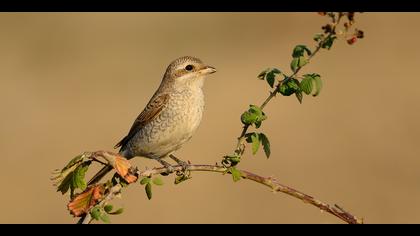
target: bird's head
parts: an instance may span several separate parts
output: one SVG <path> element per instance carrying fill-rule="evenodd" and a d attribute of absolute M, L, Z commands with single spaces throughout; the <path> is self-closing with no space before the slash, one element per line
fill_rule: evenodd
<path fill-rule="evenodd" d="M 193 57 L 189 56 L 185 56 L 177 59 L 172 62 L 168 67 L 165 73 L 163 80 L 177 86 L 202 86 L 205 77 L 209 74 L 216 72 L 216 69 L 203 63 L 200 59 Z"/>

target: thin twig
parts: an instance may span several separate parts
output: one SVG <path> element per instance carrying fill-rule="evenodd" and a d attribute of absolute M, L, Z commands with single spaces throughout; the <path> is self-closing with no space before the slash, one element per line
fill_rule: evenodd
<path fill-rule="evenodd" d="M 268 187 L 273 191 L 285 193 L 295 198 L 299 199 L 335 216 L 347 223 L 352 224 L 360 224 L 364 222 L 358 218 L 346 211 L 336 205 L 332 206 L 314 198 L 314 197 L 280 183 L 272 177 L 264 177 L 246 170 L 240 170 L 243 179 L 248 179 Z M 189 164 L 185 167 L 187 171 L 204 172 L 213 172 L 226 174 L 230 174 L 227 168 L 219 165 L 197 165 Z M 122 188 L 120 184 L 116 184 L 111 189 L 97 205 L 103 206 L 120 194 Z M 137 171 L 138 177 L 149 177 L 168 172 L 168 168 L 163 167 L 141 171 Z M 119 155 L 111 152 L 103 151 L 95 152 L 95 156 L 106 156 L 106 159 L 115 159 Z M 92 219 L 89 213 L 79 221 L 85 224 L 90 223 Z M 172 167 L 174 168 L 174 173 L 184 171 L 182 166 L 177 165 Z"/>
<path fill-rule="evenodd" d="M 289 76 L 286 77 L 291 78 L 292 78 L 296 76 L 301 69 L 310 62 L 312 58 L 316 55 L 325 43 L 328 38 L 329 38 L 336 33 L 335 32 L 336 28 L 343 16 L 342 14 L 339 14 L 337 20 L 334 17 L 333 20 L 332 29 L 330 33 L 322 40 L 318 43 L 314 51 L 308 57 L 307 62 L 304 66 L 300 66 Z M 244 141 L 245 143 L 245 136 L 250 125 L 244 125 L 244 126 L 238 139 L 237 145 L 235 150 L 237 154 L 241 154 L 244 152 L 245 148 Z M 282 81 L 278 81 L 277 85 L 274 88 L 270 93 L 269 95 L 264 101 L 260 107 L 262 111 L 266 105 L 276 96 L 277 92 L 278 91 Z"/>

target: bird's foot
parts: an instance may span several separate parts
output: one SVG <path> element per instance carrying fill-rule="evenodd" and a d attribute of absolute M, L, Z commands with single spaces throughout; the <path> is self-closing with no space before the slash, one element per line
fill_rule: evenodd
<path fill-rule="evenodd" d="M 188 168 L 189 164 L 189 163 L 186 162 L 179 159 L 175 156 L 172 154 L 170 154 L 169 157 L 175 161 L 179 165 L 182 167 L 182 172 L 186 172 Z"/>
<path fill-rule="evenodd" d="M 162 165 L 166 168 L 166 170 L 165 174 L 168 175 L 174 172 L 174 167 L 168 163 L 166 161 L 165 164 Z"/>
<path fill-rule="evenodd" d="M 175 179 L 175 184 L 178 184 L 191 178 L 191 173 L 188 169 L 190 164 L 188 161 L 188 163 L 179 159 L 175 156 L 172 154 L 171 154 L 168 156 L 176 162 L 182 167 L 182 169 L 176 172 L 177 177 Z"/>

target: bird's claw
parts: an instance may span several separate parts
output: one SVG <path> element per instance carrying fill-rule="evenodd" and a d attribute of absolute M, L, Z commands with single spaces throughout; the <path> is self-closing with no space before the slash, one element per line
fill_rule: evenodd
<path fill-rule="evenodd" d="M 173 173 L 175 170 L 173 166 L 168 163 L 164 163 L 166 164 L 163 164 L 164 168 L 166 168 L 166 170 L 163 174 L 162 172 L 161 175 L 166 176 Z"/>
<path fill-rule="evenodd" d="M 179 159 L 175 156 L 171 154 L 170 157 L 172 159 L 177 162 L 178 165 L 182 167 L 182 170 L 179 172 L 185 173 L 188 169 L 189 163 L 186 162 Z"/>
<path fill-rule="evenodd" d="M 179 161 L 178 163 L 182 168 L 182 172 L 186 172 L 188 169 L 189 164 L 188 163 L 183 161 Z"/>
<path fill-rule="evenodd" d="M 175 170 L 173 166 L 169 165 L 165 166 L 166 170 L 167 169 L 166 173 L 170 174 L 174 172 Z"/>

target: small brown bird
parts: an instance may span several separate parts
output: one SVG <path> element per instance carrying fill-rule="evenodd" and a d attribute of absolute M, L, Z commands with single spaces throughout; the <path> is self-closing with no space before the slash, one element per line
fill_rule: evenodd
<path fill-rule="evenodd" d="M 202 89 L 206 75 L 216 72 L 215 68 L 204 64 L 200 59 L 188 56 L 175 59 L 167 68 L 160 85 L 144 109 L 134 122 L 129 132 L 114 148 L 120 147 L 119 153 L 126 158 L 130 159 L 136 156 L 150 158 L 158 161 L 172 172 L 174 168 L 162 158 L 169 156 L 179 164 L 185 166 L 186 163 L 171 155 L 190 139 L 200 124 L 204 107 L 204 95 Z M 113 168 L 109 166 L 106 166 L 89 181 L 89 184 L 96 183 Z"/>

